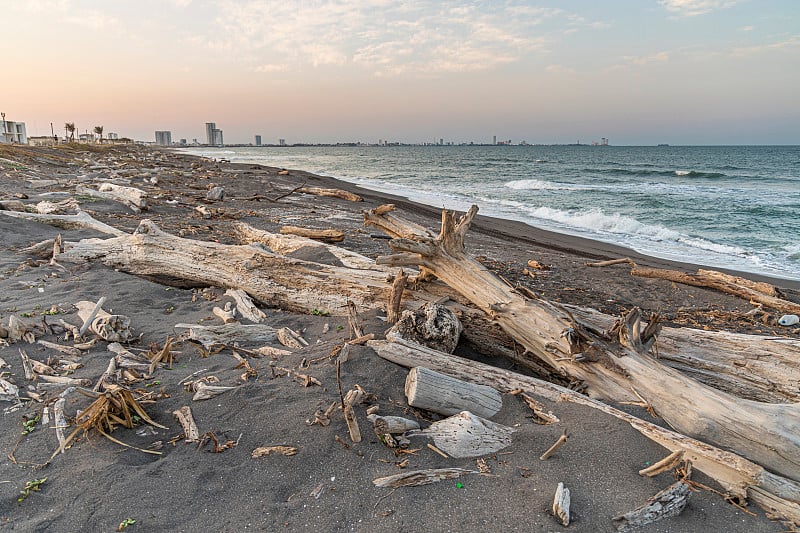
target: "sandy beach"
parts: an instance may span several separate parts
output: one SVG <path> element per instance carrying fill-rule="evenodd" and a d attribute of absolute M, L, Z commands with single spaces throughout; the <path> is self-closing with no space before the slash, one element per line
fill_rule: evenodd
<path fill-rule="evenodd" d="M 378 488 L 372 480 L 415 468 L 477 468 L 475 458 L 445 458 L 426 447 L 427 439 L 415 436 L 407 453 L 395 453 L 367 428 L 366 407 L 378 404 L 380 414 L 412 417 L 425 427 L 436 415 L 408 407 L 404 393 L 407 369 L 377 357 L 370 347 L 355 344 L 338 371 L 344 391 L 361 386 L 369 400 L 355 409 L 365 439 L 352 443 L 341 410 L 334 410 L 329 425 L 311 424 L 317 412 L 340 400 L 335 356 L 351 336 L 348 318 L 325 313 L 300 314 L 263 306 L 266 326 L 292 328 L 309 346 L 288 348 L 290 355 L 247 356 L 266 342 L 253 340 L 238 344 L 252 370 L 248 376 L 231 348 L 207 351 L 187 340 L 172 346 L 173 361 L 131 386 L 150 418 L 167 430 L 138 421 L 133 429 L 117 428 L 112 436 L 132 447 L 123 447 L 94 432 L 78 435 L 63 452 L 50 459 L 59 446 L 52 417 L 53 400 L 65 389 L 26 379 L 20 350 L 39 362 L 61 357 L 48 345 L 0 339 L 0 373 L 18 388 L 23 402 L 0 401 L 0 529 L 12 531 L 244 531 L 615 531 L 613 518 L 634 509 L 675 480 L 668 472 L 649 479 L 637 473 L 669 453 L 616 418 L 570 402 L 545 402 L 560 423 L 535 425 L 529 408 L 516 396 L 503 394 L 503 408 L 491 420 L 515 429 L 511 445 L 484 458 L 488 472 L 416 487 Z M 239 244 L 233 226 L 238 221 L 276 234 L 285 225 L 343 231 L 341 247 L 373 259 L 390 252 L 382 234 L 364 226 L 361 212 L 391 202 L 405 218 L 438 232 L 441 210 L 302 171 L 204 160 L 171 151 L 132 146 L 113 148 L 0 148 L 0 199 L 32 207 L 42 200 L 76 199 L 80 209 L 102 222 L 130 234 L 147 217 L 166 233 L 203 241 Z M 584 263 L 629 257 L 640 266 L 692 271 L 698 267 L 647 257 L 623 248 L 479 215 L 466 237 L 466 250 L 493 272 L 552 301 L 619 315 L 634 307 L 659 314 L 666 325 L 800 339 L 800 327 L 782 327 L 774 321 L 780 313 L 755 314 L 749 301 L 708 289 L 630 275 L 627 264 L 592 269 Z M 21 250 L 61 234 L 64 241 L 110 237 L 89 229 L 68 229 L 0 215 L 0 324 L 7 328 L 12 315 L 23 321 L 38 340 L 67 345 L 59 320 L 81 326 L 74 303 L 106 298 L 105 311 L 129 317 L 135 335 L 125 346 L 134 353 L 156 352 L 179 333 L 175 324 L 223 324 L 212 310 L 231 300 L 224 288 L 136 276 L 96 262 L 62 262 Z M 683 513 L 641 529 L 653 532 L 723 531 L 762 532 L 787 530 L 754 505 L 739 509 L 711 490 L 697 489 Z M 75 193 L 76 187 L 114 181 L 147 191 L 148 208 L 137 214 L 122 204 Z M 69 376 L 96 384 L 113 354 L 101 340 L 73 358 L 82 365 Z M 194 402 L 185 382 L 212 376 L 233 389 L 207 400 Z M 573 521 L 564 528 L 550 512 L 553 495 L 560 481 L 571 489 Z M 205 441 L 187 444 L 173 412 L 188 404 Z M 291 191 L 300 186 L 344 189 L 362 196 L 363 203 Z M 358 309 L 366 332 L 382 339 L 387 326 L 376 309 Z M 74 391 L 67 395 L 64 410 L 69 422 L 93 400 Z M 486 357 L 463 342 L 455 353 L 526 373 L 508 360 Z M 287 256 L 341 267 L 339 259 L 302 247 Z M 800 282 L 760 278 L 780 288 L 787 301 L 800 302 Z M 254 449 L 271 446 L 296 447 L 296 454 L 252 457 Z M 538 459 L 567 430 L 569 442 L 547 460 Z M 620 406 L 643 419 L 661 423 L 639 406 Z M 205 201 L 213 186 L 225 189 L 222 201 Z M 531 259 L 547 268 L 525 273 Z M 47 406 L 50 421 L 32 423 Z M 692 479 L 713 487 L 714 483 L 699 473 Z M 26 483 L 45 479 L 27 494 Z M 204 205 L 209 218 L 196 211 Z"/>

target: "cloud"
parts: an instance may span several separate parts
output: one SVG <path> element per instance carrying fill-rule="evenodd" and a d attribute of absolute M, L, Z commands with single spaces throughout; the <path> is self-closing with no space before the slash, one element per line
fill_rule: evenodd
<path fill-rule="evenodd" d="M 94 30 L 99 30 L 114 26 L 119 22 L 116 18 L 97 11 L 88 11 L 66 17 L 65 21 Z"/>
<path fill-rule="evenodd" d="M 733 55 L 737 56 L 750 55 L 770 51 L 774 51 L 792 48 L 800 47 L 800 35 L 793 35 L 783 40 L 747 47 L 742 47 L 736 48 L 732 51 Z"/>
<path fill-rule="evenodd" d="M 171 0 L 171 1 L 176 7 L 183 8 L 188 7 L 192 2 L 192 0 Z"/>
<path fill-rule="evenodd" d="M 731 7 L 741 0 L 659 0 L 659 3 L 669 11 L 675 13 L 679 16 L 688 17 L 696 16 L 706 14 L 714 11 Z"/>
<path fill-rule="evenodd" d="M 750 25 L 746 25 L 748 26 L 744 26 L 737 29 L 740 31 L 747 32 L 754 30 L 754 26 Z"/>
<path fill-rule="evenodd" d="M 256 63 L 272 64 L 275 57 L 297 69 L 352 65 L 376 76 L 418 75 L 429 76 L 457 72 L 471 72 L 491 69 L 504 64 L 520 61 L 545 49 L 546 44 L 562 35 L 564 29 L 576 27 L 605 28 L 607 24 L 586 19 L 561 9 L 532 7 L 522 0 L 499 2 L 440 0 L 410 0 L 402 2 L 391 0 L 311 0 L 301 3 L 278 0 L 216 0 L 218 15 L 212 29 L 193 41 L 213 50 L 228 52 L 248 51 Z"/>
<path fill-rule="evenodd" d="M 552 64 L 545 67 L 545 71 L 549 73 L 558 74 L 575 74 L 575 69 L 558 64 Z"/>
<path fill-rule="evenodd" d="M 265 73 L 281 72 L 286 71 L 289 69 L 288 65 L 282 64 L 265 64 L 257 66 L 252 69 L 254 72 Z"/>

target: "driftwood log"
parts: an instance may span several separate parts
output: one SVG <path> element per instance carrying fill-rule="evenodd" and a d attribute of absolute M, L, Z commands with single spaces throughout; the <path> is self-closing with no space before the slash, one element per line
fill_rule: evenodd
<path fill-rule="evenodd" d="M 512 440 L 511 436 L 515 429 L 485 419 L 467 411 L 463 411 L 445 419 L 434 422 L 426 429 L 408 433 L 408 437 L 423 436 L 431 438 L 437 447 L 452 457 L 456 458 L 475 457 L 492 454 L 510 445 Z"/>
<path fill-rule="evenodd" d="M 451 415 L 464 411 L 468 411 L 485 418 L 492 418 L 502 407 L 502 398 L 499 392 L 490 387 L 459 380 L 424 367 L 415 367 L 409 372 L 405 384 L 405 392 L 409 405 L 446 415 Z"/>
<path fill-rule="evenodd" d="M 0 211 L 0 214 L 12 217 L 34 221 L 65 229 L 79 229 L 83 228 L 92 229 L 102 233 L 118 236 L 125 235 L 125 232 L 101 222 L 95 219 L 85 212 L 81 211 L 73 215 L 66 215 L 44 214 L 10 211 Z"/>
<path fill-rule="evenodd" d="M 344 239 L 344 234 L 342 231 L 334 229 L 316 229 L 293 226 L 283 226 L 279 229 L 281 234 L 285 234 L 294 235 L 328 243 L 342 242 Z"/>
<path fill-rule="evenodd" d="M 610 336 L 595 331 L 561 306 L 543 299 L 528 298 L 507 285 L 465 252 L 464 237 L 478 209 L 474 206 L 458 220 L 453 212 L 443 211 L 440 234 L 435 237 L 415 231 L 415 227 L 395 217 L 386 220 L 386 214 L 364 212 L 365 222 L 394 237 L 388 244 L 398 254 L 378 258 L 378 262 L 394 266 L 420 265 L 463 295 L 499 323 L 502 328 L 535 358 L 585 384 L 589 395 L 619 401 L 636 401 L 642 398 L 672 427 L 684 434 L 732 450 L 772 471 L 795 480 L 800 480 L 800 404 L 770 404 L 745 400 L 709 387 L 662 364 L 649 354 L 659 329 L 653 322 L 644 326 L 636 309 L 618 322 Z"/>
<path fill-rule="evenodd" d="M 670 452 L 681 451 L 684 459 L 690 461 L 693 467 L 715 480 L 732 496 L 743 502 L 751 500 L 772 515 L 800 524 L 800 483 L 774 474 L 755 463 L 740 456 L 646 421 L 625 412 L 561 386 L 546 381 L 433 350 L 401 339 L 394 342 L 372 341 L 368 343 L 380 357 L 409 368 L 423 366 L 462 380 L 492 386 L 503 394 L 521 389 L 530 395 L 553 401 L 566 401 L 591 407 L 626 422 L 647 438 L 667 448 Z"/>
<path fill-rule="evenodd" d="M 121 186 L 109 183 L 103 183 L 97 190 L 90 187 L 79 185 L 76 188 L 76 194 L 113 201 L 121 203 L 136 213 L 140 212 L 147 209 L 147 193 L 140 189 L 132 187 Z"/>
<path fill-rule="evenodd" d="M 364 198 L 354 193 L 340 189 L 330 188 L 325 188 L 304 186 L 296 190 L 299 192 L 319 196 L 339 198 L 353 202 L 362 202 Z"/>

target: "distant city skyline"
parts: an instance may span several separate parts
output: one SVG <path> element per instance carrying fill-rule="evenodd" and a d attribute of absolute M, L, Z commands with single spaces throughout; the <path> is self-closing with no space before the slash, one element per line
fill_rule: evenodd
<path fill-rule="evenodd" d="M 25 122 L 29 136 L 50 135 L 51 127 L 63 133 L 65 121 L 75 123 L 77 133 L 91 131 L 98 125 L 132 139 L 153 140 L 153 131 L 171 131 L 173 138 L 208 140 L 204 124 L 213 118 L 228 144 L 249 144 L 260 134 L 263 144 L 359 142 L 420 143 L 435 141 L 491 144 L 493 136 L 518 143 L 591 143 L 608 137 L 610 144 L 800 144 L 800 2 L 793 0 L 623 0 L 597 3 L 592 0 L 544 1 L 393 1 L 163 0 L 111 3 L 98 0 L 28 0 L 3 6 L 4 38 L 21 44 L 4 57 L 4 72 L 15 80 L 0 91 L 0 108 L 10 121 Z"/>

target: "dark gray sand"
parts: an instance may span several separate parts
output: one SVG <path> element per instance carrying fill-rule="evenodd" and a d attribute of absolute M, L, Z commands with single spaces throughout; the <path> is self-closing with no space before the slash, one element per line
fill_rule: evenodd
<path fill-rule="evenodd" d="M 352 444 L 341 411 L 334 412 L 330 426 L 308 425 L 315 412 L 340 398 L 331 352 L 349 338 L 347 318 L 298 315 L 266 308 L 266 324 L 299 330 L 310 345 L 287 356 L 249 360 L 259 375 L 244 382 L 229 349 L 207 357 L 191 342 L 175 346 L 175 362 L 134 387 L 159 395 L 155 402 L 144 405 L 148 415 L 168 430 L 142 425 L 114 430 L 113 436 L 128 445 L 161 451 L 157 456 L 121 446 L 93 432 L 80 438 L 43 468 L 58 445 L 53 428 L 40 424 L 23 436 L 24 421 L 42 413 L 43 403 L 28 402 L 16 410 L 6 401 L 0 407 L 0 529 L 12 531 L 115 531 L 125 519 L 135 520 L 126 531 L 559 531 L 592 532 L 615 531 L 611 518 L 637 507 L 674 480 L 669 473 L 645 479 L 637 471 L 668 453 L 620 421 L 589 408 L 563 403 L 547 405 L 562 422 L 549 426 L 535 425 L 520 399 L 505 395 L 503 410 L 492 420 L 516 428 L 511 446 L 485 459 L 492 475 L 474 475 L 420 487 L 389 489 L 374 487 L 371 480 L 407 469 L 451 467 L 477 469 L 474 459 L 445 459 L 427 448 L 425 438 L 412 439 L 414 453 L 397 456 L 367 430 L 364 405 L 357 408 L 365 440 Z M 276 202 L 242 198 L 260 195 L 273 198 L 299 184 L 356 188 L 293 170 L 287 177 L 253 166 L 209 164 L 190 175 L 192 158 L 170 154 L 139 173 L 159 176 L 159 184 L 145 187 L 151 194 L 151 211 L 135 216 L 119 204 L 81 199 L 81 207 L 100 220 L 130 232 L 145 215 L 167 231 L 191 238 L 233 242 L 228 226 L 235 218 L 271 231 L 284 224 L 346 230 L 345 247 L 373 257 L 387 252 L 386 243 L 362 227 L 360 211 L 392 200 L 404 215 L 435 229 L 439 210 L 362 190 L 364 204 L 295 193 Z M 625 266 L 590 270 L 584 261 L 634 255 L 631 251 L 482 217 L 468 237 L 468 250 L 505 277 L 522 283 L 552 299 L 616 313 L 638 304 L 648 311 L 660 311 L 669 323 L 756 333 L 788 333 L 744 315 L 749 303 L 711 291 L 630 277 Z M 30 324 L 80 323 L 72 304 L 106 296 L 108 311 L 129 316 L 138 336 L 131 349 L 162 345 L 177 323 L 221 323 L 210 310 L 230 299 L 219 289 L 169 287 L 100 265 L 52 264 L 18 253 L 18 249 L 61 233 L 65 240 L 105 236 L 85 230 L 64 230 L 0 216 L 0 319 L 5 326 L 13 313 Z M 715 493 L 696 491 L 683 514 L 642 529 L 653 532 L 760 532 L 784 530 L 751 505 L 745 513 Z M 355 347 L 341 369 L 342 387 L 363 386 L 382 413 L 417 417 L 424 427 L 431 415 L 407 408 L 403 390 L 406 370 L 377 357 L 368 347 Z M 102 170 L 42 163 L 27 156 L 27 171 L 0 161 L 0 199 L 23 192 L 34 205 L 42 192 L 74 191 L 74 182 L 34 190 L 26 180 L 30 174 L 65 181 Z M 201 433 L 212 431 L 222 443 L 233 441 L 236 445 L 215 454 L 212 446 L 170 442 L 183 431 L 171 412 L 190 404 Z M 42 362 L 55 353 L 37 344 L 18 343 L 0 347 L 4 377 L 26 390 L 19 349 Z M 195 401 L 180 383 L 193 374 L 218 377 L 221 384 L 239 387 L 207 401 Z M 75 377 L 97 380 L 112 355 L 103 341 L 83 354 Z M 573 524 L 563 528 L 549 512 L 557 483 L 563 481 L 572 493 Z M 226 201 L 210 206 L 215 217 L 207 221 L 192 210 L 212 182 L 225 187 Z M 323 383 L 309 386 L 289 377 L 272 377 L 270 363 L 294 369 L 304 360 L 313 362 L 303 371 Z M 275 445 L 296 446 L 297 455 L 251 458 L 254 448 Z M 520 274 L 528 258 L 550 265 L 551 270 L 532 279 Z M 92 400 L 74 392 L 67 399 L 66 414 L 72 418 Z M 364 311 L 365 329 L 381 338 L 386 325 L 372 312 Z M 571 438 L 546 462 L 538 458 L 566 429 Z M 39 491 L 18 502 L 26 482 L 44 478 Z M 800 284 L 776 281 L 794 299 Z M 664 261 L 635 256 L 642 265 L 664 266 Z M 54 333 L 39 333 L 39 339 L 62 342 Z M 77 154 L 96 163 L 104 153 Z M 257 348 L 264 343 L 250 342 L 241 348 Z M 42 314 L 56 305 L 59 315 Z M 507 360 L 492 363 L 511 368 Z M 701 474 L 693 479 L 710 484 Z"/>

